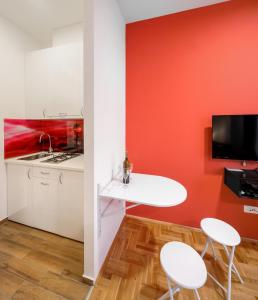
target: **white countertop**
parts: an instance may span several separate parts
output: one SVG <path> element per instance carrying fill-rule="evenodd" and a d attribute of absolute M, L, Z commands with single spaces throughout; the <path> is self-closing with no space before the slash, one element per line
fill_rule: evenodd
<path fill-rule="evenodd" d="M 187 192 L 184 186 L 178 182 L 169 178 L 159 176 L 133 173 L 130 176 L 130 183 L 127 185 L 123 184 L 120 180 L 114 180 L 105 188 L 101 191 L 99 196 L 104 197 L 121 200 L 146 205 L 160 207 L 169 207 L 178 205 L 182 203 L 186 200 L 187 196 Z"/>
<path fill-rule="evenodd" d="M 70 159 L 60 163 L 43 163 L 41 162 L 50 158 L 50 157 L 41 158 L 36 160 L 31 161 L 19 160 L 19 158 L 23 157 L 30 156 L 38 153 L 32 153 L 34 154 L 25 155 L 8 159 L 5 160 L 5 163 L 10 164 L 16 164 L 29 166 L 34 167 L 51 168 L 55 169 L 59 169 L 83 172 L 84 170 L 84 155 L 82 154 L 79 156 Z M 57 154 L 59 153 L 54 153 Z"/>

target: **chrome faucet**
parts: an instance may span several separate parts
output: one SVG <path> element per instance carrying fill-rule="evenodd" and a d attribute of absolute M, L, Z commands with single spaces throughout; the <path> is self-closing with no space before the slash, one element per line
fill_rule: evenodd
<path fill-rule="evenodd" d="M 49 142 L 49 151 L 47 152 L 52 153 L 53 152 L 52 143 L 51 144 L 51 139 L 50 135 L 45 133 L 44 131 L 40 136 L 39 141 L 40 145 L 42 142 L 43 135 L 44 137 L 45 135 L 48 136 Z"/>

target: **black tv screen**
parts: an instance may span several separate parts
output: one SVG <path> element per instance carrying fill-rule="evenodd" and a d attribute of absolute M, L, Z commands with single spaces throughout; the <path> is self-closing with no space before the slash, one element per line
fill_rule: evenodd
<path fill-rule="evenodd" d="M 258 115 L 224 115 L 216 116 L 216 115 L 212 117 L 212 157 L 220 159 L 248 160 L 258 161 Z"/>

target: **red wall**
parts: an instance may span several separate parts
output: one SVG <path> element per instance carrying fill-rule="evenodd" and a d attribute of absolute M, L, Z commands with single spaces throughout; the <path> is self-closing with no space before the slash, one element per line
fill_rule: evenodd
<path fill-rule="evenodd" d="M 243 214 L 243 204 L 258 205 L 258 201 L 238 199 L 223 183 L 223 170 L 224 166 L 241 167 L 240 162 L 211 159 L 211 115 L 216 114 L 258 114 L 258 0 L 236 0 L 225 3 L 130 24 L 127 27 L 127 147 L 130 159 L 134 164 L 134 171 L 167 176 L 180 182 L 188 189 L 188 198 L 185 203 L 176 207 L 161 209 L 144 206 L 132 209 L 131 213 L 139 216 L 198 227 L 201 219 L 205 217 L 216 217 L 227 221 L 237 228 L 242 236 L 258 239 L 258 215 Z M 250 169 L 258 166 L 254 163 L 250 163 Z"/>

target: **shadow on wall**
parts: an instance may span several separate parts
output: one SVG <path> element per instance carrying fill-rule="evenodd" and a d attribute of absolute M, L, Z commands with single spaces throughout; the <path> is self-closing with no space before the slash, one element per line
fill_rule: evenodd
<path fill-rule="evenodd" d="M 38 120 L 4 119 L 4 136 L 5 158 L 9 158 L 24 155 L 41 151 L 47 151 L 49 146 L 48 142 L 48 138 L 45 137 L 42 144 L 39 143 L 39 137 L 43 132 L 50 135 L 54 151 L 71 151 L 83 153 L 83 119 L 55 120 Z"/>
<path fill-rule="evenodd" d="M 213 160 L 212 157 L 212 129 L 211 127 L 208 127 L 204 128 L 204 140 L 203 138 L 204 146 L 204 158 L 205 156 L 204 165 L 204 172 L 205 174 L 220 175 L 222 174 L 222 169 L 224 166 L 224 162 L 221 160 Z M 221 161 L 221 165 L 217 163 Z"/>

